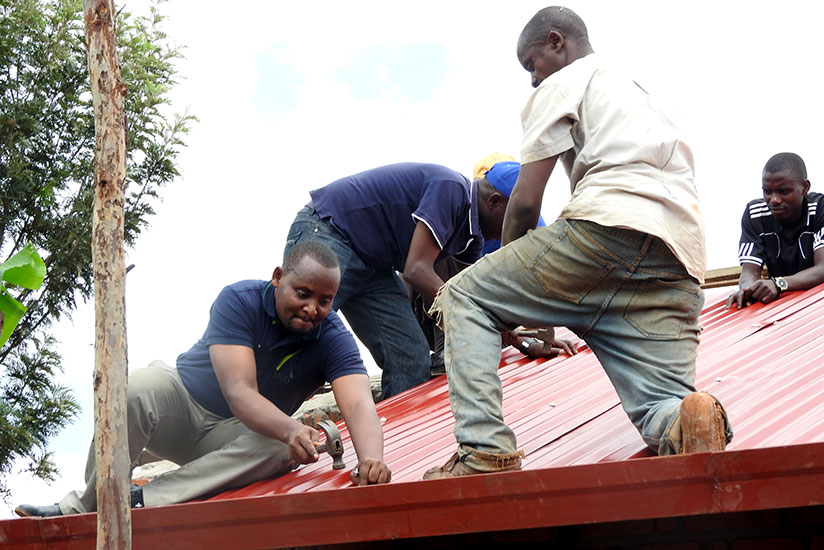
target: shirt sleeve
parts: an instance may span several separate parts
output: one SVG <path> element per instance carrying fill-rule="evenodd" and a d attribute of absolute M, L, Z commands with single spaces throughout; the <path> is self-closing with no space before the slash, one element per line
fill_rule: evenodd
<path fill-rule="evenodd" d="M 814 222 L 813 251 L 814 252 L 823 247 L 824 247 L 824 196 L 822 196 L 817 202 L 816 214 Z"/>
<path fill-rule="evenodd" d="M 468 190 L 463 182 L 443 180 L 431 183 L 424 192 L 416 210 L 412 213 L 413 220 L 423 222 L 431 231 L 441 251 L 449 239 L 456 232 L 458 222 L 466 222 L 469 210 L 469 201 Z"/>
<path fill-rule="evenodd" d="M 253 328 L 254 324 L 252 319 L 254 308 L 244 302 L 244 296 L 228 285 L 221 292 L 211 307 L 209 323 L 204 334 L 204 341 L 207 346 L 215 344 L 240 345 L 253 347 L 254 339 Z"/>
<path fill-rule="evenodd" d="M 487 253 L 485 246 L 487 241 L 485 241 L 478 239 L 474 239 L 465 250 L 455 255 L 454 259 L 464 264 L 471 264 L 478 260 L 483 255 Z M 496 250 L 500 247 L 500 240 L 497 240 L 497 247 L 490 250 L 490 252 Z"/>
<path fill-rule="evenodd" d="M 742 230 L 739 245 L 738 257 L 741 265 L 747 263 L 762 267 L 766 259 L 766 248 L 760 236 L 760 231 L 751 213 L 752 202 L 746 206 L 741 222 Z"/>
<path fill-rule="evenodd" d="M 326 381 L 331 382 L 340 377 L 351 374 L 368 374 L 364 365 L 354 338 L 337 317 L 333 319 L 326 317 L 329 322 L 322 335 L 322 344 L 325 351 L 323 358 Z"/>

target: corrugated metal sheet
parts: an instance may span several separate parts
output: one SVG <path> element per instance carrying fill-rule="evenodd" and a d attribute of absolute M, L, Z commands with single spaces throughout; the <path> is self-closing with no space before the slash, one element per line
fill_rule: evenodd
<path fill-rule="evenodd" d="M 700 317 L 704 330 L 698 352 L 696 387 L 713 393 L 724 403 L 737 434 L 728 449 L 741 450 L 824 441 L 824 295 L 824 286 L 804 293 L 790 293 L 770 305 L 757 304 L 741 310 L 724 311 L 724 300 L 730 289 L 708 292 L 707 306 Z M 522 467 L 527 470 L 624 460 L 651 455 L 622 410 L 616 394 L 594 355 L 587 348 L 576 356 L 532 361 L 510 348 L 503 355 L 500 373 L 504 389 L 505 420 L 515 431 L 527 458 Z M 454 451 L 453 421 L 449 407 L 446 380 L 444 376 L 379 404 L 378 412 L 383 421 L 385 437 L 385 458 L 392 469 L 394 482 L 418 480 L 427 468 L 445 461 Z M 331 458 L 322 455 L 320 461 L 281 478 L 261 482 L 214 497 L 220 499 L 326 490 L 350 485 L 347 473 L 331 471 Z M 345 458 L 354 466 L 355 457 L 344 423 L 339 424 L 347 449 Z"/>
<path fill-rule="evenodd" d="M 445 378 L 439 378 L 378 405 L 384 423 L 386 459 L 394 471 L 392 484 L 350 489 L 347 470 L 333 472 L 329 456 L 283 477 L 225 493 L 201 502 L 133 511 L 134 548 L 276 548 L 668 517 L 818 505 L 824 503 L 824 326 L 824 285 L 804 293 L 791 293 L 770 306 L 756 305 L 741 311 L 725 311 L 718 292 L 700 317 L 705 330 L 699 349 L 697 386 L 714 393 L 724 402 L 737 433 L 727 452 L 668 457 L 650 457 L 635 429 L 630 425 L 606 376 L 590 351 L 549 361 L 529 361 L 512 349 L 505 351 L 501 367 L 506 421 L 513 427 L 526 454 L 525 471 L 417 482 L 426 468 L 445 461 L 455 448 Z M 5 548 L 68 550 L 95 547 L 95 514 L 0 521 L 0 543 Z M 350 469 L 354 464 L 354 455 L 345 426 L 341 423 Z"/>

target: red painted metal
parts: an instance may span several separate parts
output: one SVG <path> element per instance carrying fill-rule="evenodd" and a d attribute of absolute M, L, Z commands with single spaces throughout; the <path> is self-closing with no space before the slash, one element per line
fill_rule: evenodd
<path fill-rule="evenodd" d="M 697 386 L 718 396 L 727 408 L 737 435 L 726 453 L 653 459 L 621 409 L 617 395 L 591 352 L 585 349 L 576 356 L 534 361 L 511 349 L 504 351 L 501 366 L 506 421 L 513 427 L 526 454 L 525 471 L 453 480 L 417 482 L 425 469 L 445 461 L 455 449 L 445 376 L 378 404 L 385 433 L 385 456 L 393 471 L 393 483 L 383 487 L 349 488 L 348 471 L 331 471 L 331 458 L 323 454 L 319 462 L 277 479 L 262 481 L 200 502 L 134 512 L 135 546 L 193 547 L 202 545 L 244 548 L 308 545 L 657 517 L 824 504 L 824 313 L 824 285 L 803 293 L 789 293 L 774 304 L 752 306 L 740 311 L 724 311 L 723 298 L 711 300 L 700 317 L 704 330 L 699 348 Z M 94 538 L 94 514 L 44 520 L 25 519 L 0 522 L 0 546 L 12 548 L 90 548 Z M 348 464 L 355 465 L 354 455 L 344 423 L 340 424 Z"/>

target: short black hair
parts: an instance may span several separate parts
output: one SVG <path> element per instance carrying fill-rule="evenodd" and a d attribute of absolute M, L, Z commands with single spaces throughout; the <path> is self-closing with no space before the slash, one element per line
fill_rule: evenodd
<path fill-rule="evenodd" d="M 284 274 L 293 271 L 301 262 L 303 258 L 308 257 L 314 260 L 322 266 L 326 268 L 340 268 L 339 260 L 334 252 L 326 245 L 318 241 L 298 241 L 286 254 L 281 268 Z"/>
<path fill-rule="evenodd" d="M 584 21 L 573 11 L 568 8 L 557 6 L 550 6 L 537 12 L 525 26 L 519 37 L 517 49 L 520 53 L 532 45 L 545 43 L 551 30 L 559 31 L 565 39 L 574 41 L 578 45 L 589 45 L 588 33 Z"/>
<path fill-rule="evenodd" d="M 774 155 L 769 159 L 763 169 L 763 173 L 768 174 L 775 174 L 786 170 L 792 172 L 802 182 L 807 180 L 807 173 L 805 164 L 802 158 L 797 154 L 789 152 L 783 152 Z"/>

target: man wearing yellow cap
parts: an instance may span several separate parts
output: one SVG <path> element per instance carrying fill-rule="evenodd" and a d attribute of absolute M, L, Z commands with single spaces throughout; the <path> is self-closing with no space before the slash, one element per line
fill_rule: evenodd
<path fill-rule="evenodd" d="M 469 180 L 460 173 L 440 165 L 408 162 L 383 166 L 342 178 L 310 193 L 312 200 L 295 218 L 287 238 L 286 251 L 299 241 L 320 240 L 336 252 L 341 265 L 341 283 L 332 308 L 342 311 L 354 332 L 370 351 L 377 365 L 383 370 L 381 382 L 383 397 L 390 397 L 430 379 L 429 346 L 414 316 L 403 281 L 416 290 L 429 305 L 444 281 L 433 268 L 436 263 L 452 257 L 465 264 L 471 264 L 481 255 L 484 239 L 500 238 L 507 197 L 488 183 Z"/>

